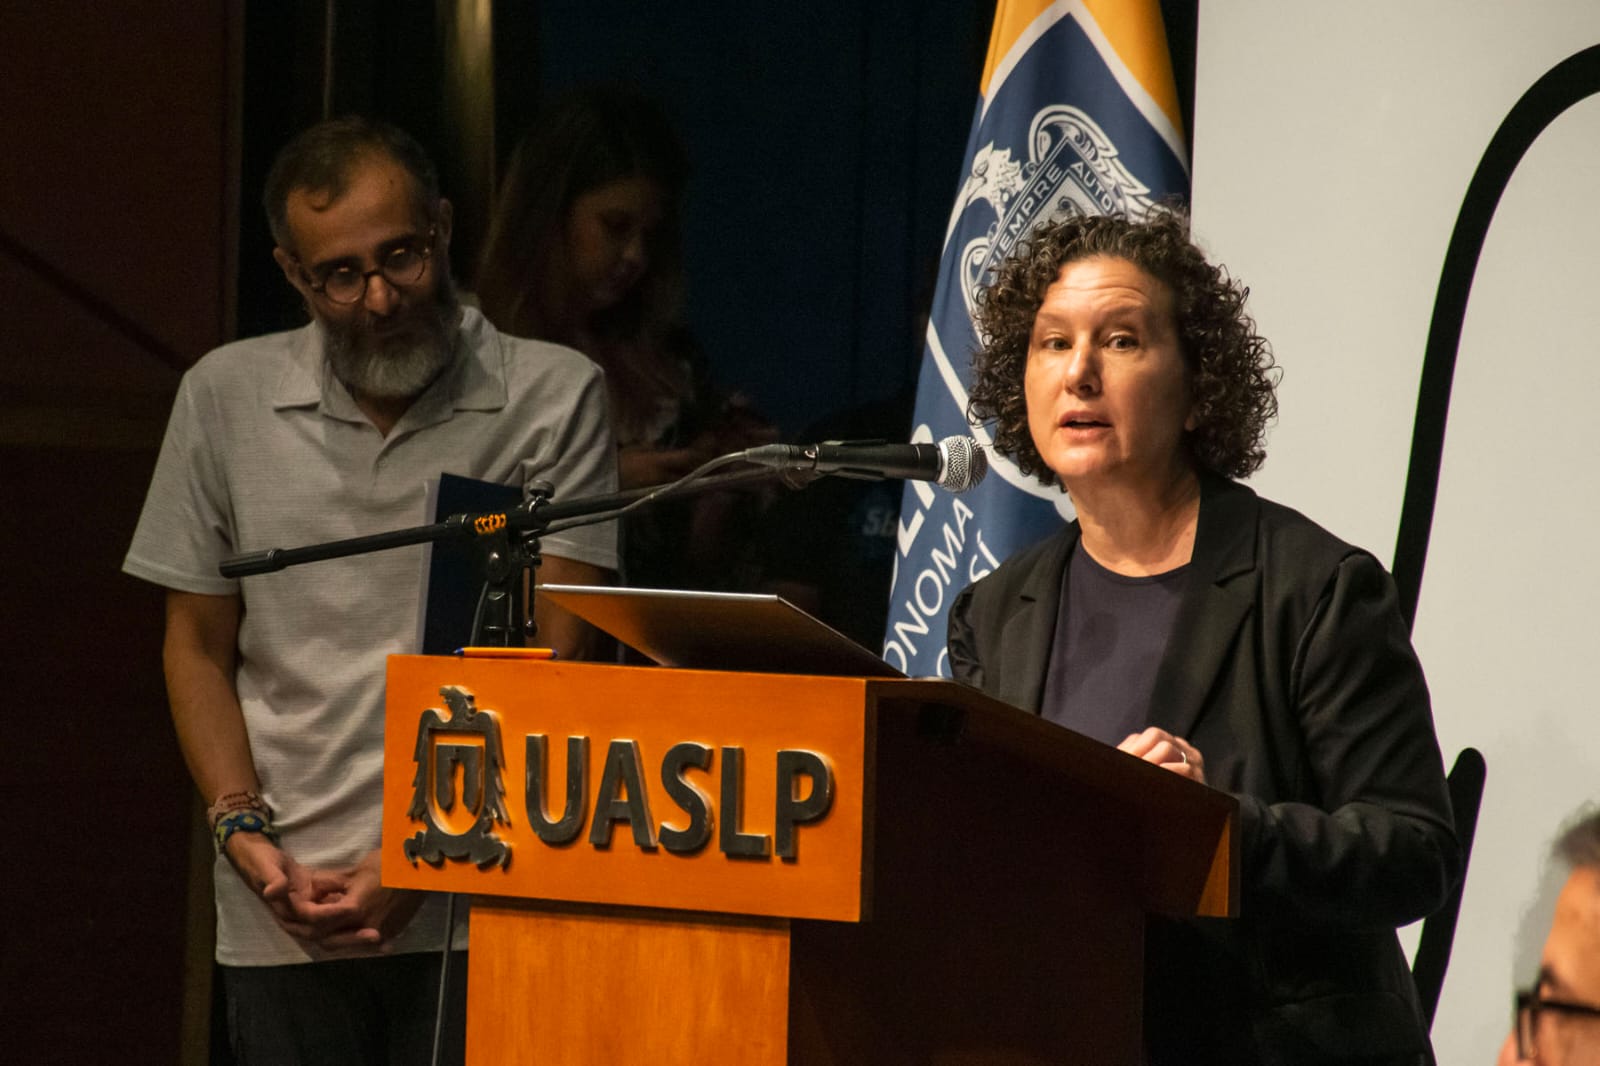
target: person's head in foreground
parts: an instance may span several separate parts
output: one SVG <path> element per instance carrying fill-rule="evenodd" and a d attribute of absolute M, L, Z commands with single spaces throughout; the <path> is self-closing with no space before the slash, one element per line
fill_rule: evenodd
<path fill-rule="evenodd" d="M 1558 897 L 1550 929 L 1544 945 L 1536 985 L 1517 994 L 1514 1030 L 1503 1044 L 1498 1062 L 1503 1065 L 1530 1061 L 1546 1066 L 1600 1066 L 1600 809 L 1578 820 L 1560 836 L 1554 854 L 1570 867 L 1570 873 Z"/>

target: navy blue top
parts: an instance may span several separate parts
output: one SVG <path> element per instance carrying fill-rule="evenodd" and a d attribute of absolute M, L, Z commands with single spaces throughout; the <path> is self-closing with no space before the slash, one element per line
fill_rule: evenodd
<path fill-rule="evenodd" d="M 1159 575 L 1134 577 L 1114 573 L 1093 560 L 1079 543 L 1063 571 L 1063 588 L 1041 708 L 1045 718 L 1112 745 L 1148 726 L 1153 686 L 1179 607 L 1189 568 L 1187 564 Z"/>

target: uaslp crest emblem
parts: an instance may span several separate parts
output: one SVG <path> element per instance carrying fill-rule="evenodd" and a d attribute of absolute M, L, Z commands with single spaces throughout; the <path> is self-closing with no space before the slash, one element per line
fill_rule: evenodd
<path fill-rule="evenodd" d="M 436 708 L 426 709 L 421 716 L 415 748 L 414 797 L 407 816 L 423 822 L 425 828 L 403 843 L 404 856 L 414 864 L 419 859 L 438 866 L 446 859 L 468 860 L 482 867 L 509 864 L 511 847 L 493 833 L 495 824 L 509 825 L 502 779 L 504 761 L 498 718 L 493 711 L 477 709 L 474 694 L 456 685 L 439 689 L 449 709 L 448 718 Z M 465 828 L 455 832 L 450 828 L 471 820 Z"/>

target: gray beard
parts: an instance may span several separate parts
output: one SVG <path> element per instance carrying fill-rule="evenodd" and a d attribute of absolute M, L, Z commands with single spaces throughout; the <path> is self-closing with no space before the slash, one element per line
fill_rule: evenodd
<path fill-rule="evenodd" d="M 387 337 L 376 334 L 365 324 L 336 324 L 321 319 L 327 360 L 336 378 L 355 393 L 379 399 L 408 399 L 418 397 L 453 361 L 456 330 L 460 319 L 460 308 L 452 288 L 443 282 L 432 306 L 419 309 L 403 331 Z"/>

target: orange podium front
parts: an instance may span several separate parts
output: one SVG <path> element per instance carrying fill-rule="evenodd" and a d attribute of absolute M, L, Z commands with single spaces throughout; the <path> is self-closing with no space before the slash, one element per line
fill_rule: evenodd
<path fill-rule="evenodd" d="M 495 659 L 394 656 L 389 662 L 382 870 L 385 885 L 472 895 L 467 1052 L 469 1063 L 939 1063 L 1139 1060 L 1144 914 L 1232 914 L 1237 882 L 1235 801 L 950 682 L 799 676 Z"/>

